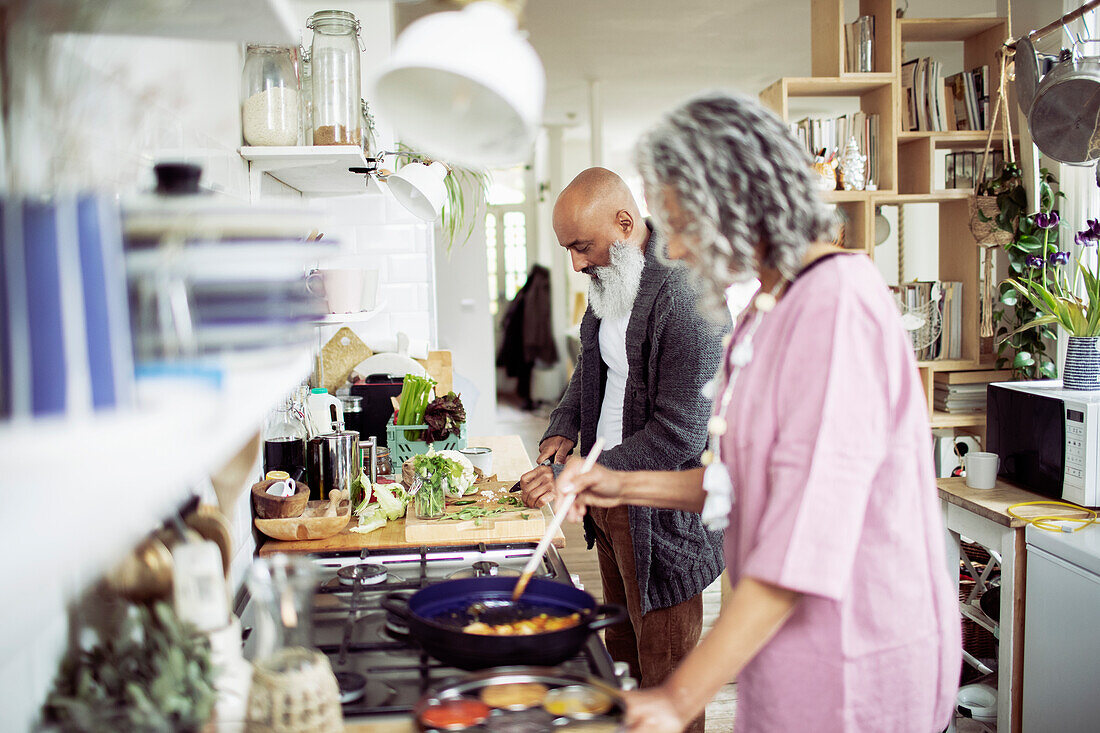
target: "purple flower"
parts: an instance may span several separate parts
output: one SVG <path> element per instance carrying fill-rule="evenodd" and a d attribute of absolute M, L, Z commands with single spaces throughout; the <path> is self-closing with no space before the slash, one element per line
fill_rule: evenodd
<path fill-rule="evenodd" d="M 1087 229 L 1076 234 L 1074 240 L 1076 245 L 1082 247 L 1089 247 L 1097 245 L 1098 239 L 1091 235 L 1088 229 Z"/>
<path fill-rule="evenodd" d="M 1048 261 L 1051 266 L 1058 266 L 1067 264 L 1070 257 L 1070 253 L 1066 251 L 1055 251 L 1049 255 Z"/>
<path fill-rule="evenodd" d="M 1084 231 L 1088 232 L 1088 236 L 1095 240 L 1100 240 L 1100 220 L 1094 219 L 1089 219 L 1087 222 L 1087 229 Z"/>
<path fill-rule="evenodd" d="M 1048 214 L 1041 212 L 1034 215 L 1034 223 L 1038 228 L 1045 229 L 1051 229 L 1056 227 L 1061 219 L 1057 211 L 1053 211 Z"/>
<path fill-rule="evenodd" d="M 1025 262 L 1028 267 L 1033 268 L 1042 268 L 1044 264 L 1043 258 L 1035 255 L 1031 255 L 1026 258 Z"/>

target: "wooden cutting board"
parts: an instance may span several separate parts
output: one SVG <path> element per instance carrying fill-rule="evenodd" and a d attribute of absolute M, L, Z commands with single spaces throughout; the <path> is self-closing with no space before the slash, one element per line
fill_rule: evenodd
<path fill-rule="evenodd" d="M 501 497 L 519 495 L 507 493 L 514 482 L 490 481 L 479 485 L 479 493 L 467 496 L 462 500 L 447 500 L 446 513 L 451 515 L 473 508 L 495 509 L 506 508 L 510 511 L 496 516 L 459 521 L 446 519 L 420 519 L 415 516 L 414 503 L 410 503 L 405 523 L 405 541 L 412 544 L 436 544 L 446 542 L 464 543 L 539 540 L 546 529 L 546 517 L 543 511 L 526 508 L 515 508 L 498 502 Z M 454 501 L 471 501 L 476 503 L 456 505 Z"/>

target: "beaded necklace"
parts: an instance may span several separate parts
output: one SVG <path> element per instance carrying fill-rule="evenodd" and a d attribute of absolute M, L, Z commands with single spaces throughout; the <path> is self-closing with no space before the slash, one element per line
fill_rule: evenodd
<path fill-rule="evenodd" d="M 728 425 L 725 416 L 731 401 L 738 376 L 753 357 L 752 341 L 765 315 L 774 309 L 778 301 L 778 295 L 789 282 L 787 278 L 781 278 L 769 293 L 759 292 L 754 296 L 751 306 L 751 320 L 734 330 L 728 358 L 723 361 L 721 375 L 726 382 L 720 400 L 716 401 L 717 408 L 708 421 L 708 446 L 700 458 L 704 467 L 703 486 L 706 496 L 701 518 L 707 528 L 715 531 L 725 529 L 734 499 L 734 492 L 729 472 L 721 458 L 721 438 L 727 433 Z"/>

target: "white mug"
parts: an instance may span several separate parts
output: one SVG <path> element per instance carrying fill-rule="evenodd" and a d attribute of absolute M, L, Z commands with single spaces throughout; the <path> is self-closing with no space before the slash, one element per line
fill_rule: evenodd
<path fill-rule="evenodd" d="M 325 297 L 329 313 L 335 314 L 359 312 L 362 308 L 363 298 L 363 270 L 356 268 L 316 269 L 307 276 L 306 285 L 310 292 Z M 320 290 L 315 289 L 318 280 L 321 284 Z"/>
<path fill-rule="evenodd" d="M 468 459 L 475 468 L 479 468 L 485 476 L 492 475 L 492 460 L 493 456 L 491 448 L 485 447 L 478 447 L 472 446 L 458 451 Z"/>
<path fill-rule="evenodd" d="M 996 453 L 984 452 L 969 452 L 963 458 L 963 462 L 966 472 L 966 485 L 971 488 L 980 489 L 991 489 L 995 487 L 999 465 L 999 457 Z"/>

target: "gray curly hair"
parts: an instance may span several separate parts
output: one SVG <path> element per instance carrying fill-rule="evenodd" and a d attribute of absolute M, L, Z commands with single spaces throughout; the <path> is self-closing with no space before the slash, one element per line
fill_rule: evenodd
<path fill-rule="evenodd" d="M 756 244 L 762 241 L 766 247 L 762 263 L 790 279 L 798 273 L 807 246 L 822 238 L 831 239 L 836 217 L 821 199 L 812 177 L 811 161 L 779 118 L 750 99 L 714 91 L 686 102 L 643 136 L 636 147 L 636 161 L 643 178 L 650 207 L 659 229 L 673 228 L 686 238 L 693 255 L 693 267 L 701 278 L 703 307 L 724 310 L 724 291 L 735 280 L 756 275 Z M 685 220 L 673 227 L 664 208 L 664 188 L 674 193 Z"/>

